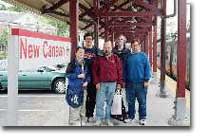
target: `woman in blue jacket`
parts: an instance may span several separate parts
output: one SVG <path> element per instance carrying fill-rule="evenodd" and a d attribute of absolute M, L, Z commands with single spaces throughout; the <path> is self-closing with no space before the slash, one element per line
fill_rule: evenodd
<path fill-rule="evenodd" d="M 69 108 L 69 124 L 73 125 L 77 125 L 77 121 L 81 120 L 81 117 L 84 116 L 85 112 L 85 104 L 84 99 L 86 95 L 83 95 L 87 93 L 85 91 L 87 87 L 87 86 L 91 79 L 88 70 L 87 66 L 85 65 L 84 58 L 84 54 L 85 52 L 83 48 L 77 48 L 76 53 L 76 58 L 70 62 L 67 68 L 66 72 L 68 80 L 68 85 L 67 90 L 66 99 L 70 107 Z"/>
<path fill-rule="evenodd" d="M 146 123 L 146 114 L 147 116 L 146 109 L 146 96 L 147 92 L 148 82 L 151 76 L 151 70 L 149 62 L 147 55 L 143 52 L 141 52 L 141 46 L 139 43 L 141 42 L 138 40 L 134 40 L 131 45 L 132 52 L 131 50 L 131 52 L 127 57 L 125 64 L 125 75 L 126 75 L 125 79 L 126 89 L 126 93 L 128 104 L 128 112 L 129 122 L 134 122 L 135 116 L 135 101 L 137 98 L 139 105 L 139 121 L 141 125 L 145 125 Z"/>

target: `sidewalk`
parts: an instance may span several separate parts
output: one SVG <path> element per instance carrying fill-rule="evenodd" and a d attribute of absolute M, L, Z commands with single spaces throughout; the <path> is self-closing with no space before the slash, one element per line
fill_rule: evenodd
<path fill-rule="evenodd" d="M 27 95 L 19 95 L 18 114 L 18 125 L 21 126 L 68 126 L 68 112 L 67 105 L 64 98 L 65 95 L 49 95 L 46 97 L 39 96 L 35 97 L 35 95 L 31 96 Z M 150 83 L 149 90 L 148 88 L 147 103 L 147 122 L 146 126 L 169 126 L 168 121 L 172 116 L 174 113 L 174 108 L 173 110 L 174 105 L 175 95 L 170 88 L 168 88 L 167 87 L 169 96 L 166 98 L 161 98 L 155 95 L 160 92 L 159 91 L 159 86 L 156 84 Z M 0 95 L 0 125 L 5 125 L 6 119 L 6 109 L 7 96 L 5 95 Z M 136 121 L 136 123 L 132 124 L 124 123 L 120 121 L 114 120 L 112 120 L 114 124 L 114 126 L 139 126 L 138 122 Z M 190 116 L 190 109 L 188 104 L 187 106 L 187 113 L 188 119 Z M 86 123 L 86 126 L 94 126 L 94 123 Z M 139 120 L 138 119 L 138 114 L 136 114 L 136 120 Z M 188 98 L 190 97 L 189 92 L 186 97 Z M 169 81 L 168 82 L 166 85 L 168 85 Z"/>
<path fill-rule="evenodd" d="M 166 98 L 161 98 L 158 96 L 157 95 L 159 92 L 159 86 L 158 84 L 150 83 L 150 85 L 148 89 L 147 102 L 147 121 L 146 126 L 171 126 L 168 124 L 168 120 L 171 118 L 174 113 L 174 111 L 173 106 L 174 108 L 175 93 L 171 93 L 173 89 L 168 88 L 170 87 L 166 87 L 167 91 L 167 93 L 170 95 Z M 138 112 L 136 115 L 136 122 L 131 124 L 120 122 L 122 121 L 113 120 L 114 126 L 141 126 L 139 125 Z M 188 105 L 187 112 L 187 116 L 189 119 L 190 114 L 190 110 Z M 136 101 L 136 112 L 138 109 L 138 105 Z M 91 126 L 94 124 L 89 124 L 87 125 Z M 168 79 L 167 78 L 168 82 L 170 81 L 169 77 Z M 188 98 L 191 96 L 187 95 Z M 168 85 L 170 84 L 165 84 Z"/>

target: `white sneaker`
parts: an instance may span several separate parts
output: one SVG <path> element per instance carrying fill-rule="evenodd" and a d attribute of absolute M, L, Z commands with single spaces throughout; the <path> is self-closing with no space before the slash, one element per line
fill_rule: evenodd
<path fill-rule="evenodd" d="M 82 121 L 80 122 L 81 126 L 85 126 L 86 125 L 85 121 Z"/>
<path fill-rule="evenodd" d="M 102 125 L 102 121 L 101 120 L 97 120 L 95 124 L 93 125 L 96 126 L 101 126 Z"/>
<path fill-rule="evenodd" d="M 146 123 L 146 119 L 141 119 L 139 122 L 140 125 L 145 125 Z"/>
<path fill-rule="evenodd" d="M 107 120 L 106 123 L 108 126 L 114 126 L 114 124 L 109 120 Z"/>
<path fill-rule="evenodd" d="M 134 123 L 135 121 L 135 119 L 125 119 L 124 122 L 127 123 Z"/>

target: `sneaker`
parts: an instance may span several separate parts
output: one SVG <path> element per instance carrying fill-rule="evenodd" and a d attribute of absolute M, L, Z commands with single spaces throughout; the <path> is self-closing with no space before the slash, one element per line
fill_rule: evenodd
<path fill-rule="evenodd" d="M 114 126 L 112 122 L 109 120 L 105 122 L 107 123 L 106 124 L 109 126 Z"/>
<path fill-rule="evenodd" d="M 88 124 L 90 122 L 94 122 L 94 118 L 92 117 L 88 117 L 87 120 Z"/>
<path fill-rule="evenodd" d="M 86 125 L 85 121 L 81 121 L 80 124 L 82 126 L 86 126 Z"/>
<path fill-rule="evenodd" d="M 124 122 L 127 123 L 134 123 L 135 121 L 135 119 L 125 119 Z"/>
<path fill-rule="evenodd" d="M 102 125 L 102 121 L 101 120 L 97 120 L 95 124 L 93 125 L 96 126 L 101 126 Z"/>
<path fill-rule="evenodd" d="M 145 125 L 146 123 L 146 119 L 141 119 L 139 122 L 140 125 Z"/>

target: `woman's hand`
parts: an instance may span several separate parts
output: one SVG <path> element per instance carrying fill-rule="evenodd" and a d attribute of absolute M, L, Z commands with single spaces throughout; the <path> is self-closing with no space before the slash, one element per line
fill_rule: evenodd
<path fill-rule="evenodd" d="M 83 85 L 84 89 L 86 86 L 87 88 L 88 82 L 84 82 Z"/>
<path fill-rule="evenodd" d="M 85 74 L 80 74 L 79 73 L 78 78 L 83 79 L 85 79 Z"/>

